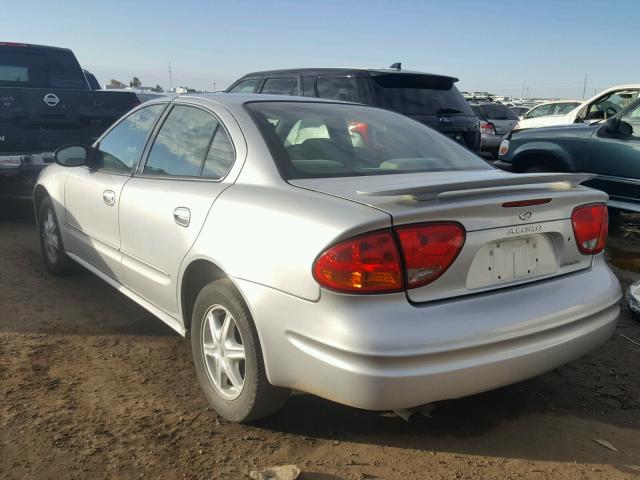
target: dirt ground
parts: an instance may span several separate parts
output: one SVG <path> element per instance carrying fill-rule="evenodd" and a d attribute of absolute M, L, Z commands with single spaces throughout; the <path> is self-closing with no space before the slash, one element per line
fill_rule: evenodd
<path fill-rule="evenodd" d="M 208 408 L 196 382 L 188 343 L 155 318 L 89 273 L 82 272 L 64 279 L 47 275 L 40 258 L 35 226 L 25 221 L 0 222 L 0 478 L 123 478 L 244 478 L 254 467 L 295 463 L 303 472 L 299 479 L 520 479 L 640 478 L 640 347 L 620 335 L 640 342 L 640 324 L 624 306 L 616 334 L 608 343 L 582 359 L 531 380 L 477 396 L 443 403 L 433 418 L 415 417 L 408 423 L 391 413 L 373 413 L 345 407 L 307 395 L 294 395 L 277 415 L 249 426 L 226 423 Z M 624 287 L 640 275 L 640 217 L 623 216 L 611 233 L 609 257 Z M 606 448 L 593 439 L 608 441 L 617 451 Z"/>

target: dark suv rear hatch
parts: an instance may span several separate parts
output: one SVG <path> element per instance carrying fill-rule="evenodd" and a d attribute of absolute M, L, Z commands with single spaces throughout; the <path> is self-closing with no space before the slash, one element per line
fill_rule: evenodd
<path fill-rule="evenodd" d="M 370 74 L 381 105 L 386 108 L 400 112 L 443 133 L 475 151 L 480 151 L 480 132 L 477 118 L 467 102 L 454 84 L 457 79 L 452 77 L 428 74 L 400 73 L 394 73 L 371 71 Z"/>

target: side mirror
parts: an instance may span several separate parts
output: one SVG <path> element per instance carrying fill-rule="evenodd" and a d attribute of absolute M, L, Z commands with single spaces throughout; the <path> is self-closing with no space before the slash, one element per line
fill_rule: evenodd
<path fill-rule="evenodd" d="M 74 167 L 86 165 L 88 160 L 90 147 L 83 145 L 68 145 L 60 148 L 55 152 L 54 157 L 55 162 L 60 165 L 66 167 Z"/>
<path fill-rule="evenodd" d="M 612 117 L 607 119 L 605 123 L 605 131 L 612 135 L 625 136 L 629 136 L 633 134 L 633 127 L 626 122 L 622 121 L 617 117 Z"/>

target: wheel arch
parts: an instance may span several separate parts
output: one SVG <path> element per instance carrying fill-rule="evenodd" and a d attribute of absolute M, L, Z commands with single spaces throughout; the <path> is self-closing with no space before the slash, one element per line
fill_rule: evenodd
<path fill-rule="evenodd" d="M 568 155 L 563 151 L 557 147 L 549 145 L 539 144 L 521 150 L 514 156 L 512 163 L 514 166 L 514 171 L 519 173 L 534 165 L 544 165 L 558 171 L 573 172 L 572 163 Z"/>
<path fill-rule="evenodd" d="M 33 197 L 35 216 L 36 220 L 39 221 L 39 208 L 44 198 L 50 196 L 46 188 L 42 184 L 37 184 L 34 190 Z"/>
<path fill-rule="evenodd" d="M 214 261 L 208 258 L 196 258 L 189 261 L 183 272 L 179 283 L 180 287 L 179 295 L 180 309 L 182 319 L 184 327 L 188 330 L 191 324 L 194 304 L 197 297 L 202 288 L 212 282 L 223 279 L 229 279 L 234 287 L 239 293 L 247 305 L 246 298 L 233 280 L 228 275 L 225 270 Z"/>

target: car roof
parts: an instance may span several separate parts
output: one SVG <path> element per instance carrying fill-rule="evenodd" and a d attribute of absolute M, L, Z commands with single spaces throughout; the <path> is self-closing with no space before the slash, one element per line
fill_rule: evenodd
<path fill-rule="evenodd" d="M 10 47 L 27 48 L 39 50 L 63 51 L 68 52 L 72 52 L 72 50 L 68 48 L 52 46 L 33 44 L 29 44 L 21 42 L 16 42 L 0 41 L 0 47 Z"/>
<path fill-rule="evenodd" d="M 365 74 L 371 72 L 391 74 L 421 75 L 438 77 L 450 79 L 455 83 L 460 79 L 452 76 L 411 70 L 400 70 L 388 68 L 333 67 L 321 68 L 314 68 L 306 67 L 304 68 L 297 68 L 273 70 L 259 71 L 248 73 L 242 76 L 239 80 L 251 77 L 267 75 L 271 74 L 300 73 L 315 74 L 332 73 L 349 74 L 365 76 Z"/>
<path fill-rule="evenodd" d="M 233 108 L 252 102 L 288 102 L 311 103 L 334 103 L 357 105 L 363 106 L 358 103 L 322 98 L 280 95 L 264 94 L 232 93 L 209 93 L 205 94 L 185 94 L 175 97 L 172 101 L 176 102 L 182 99 L 193 100 L 199 103 L 203 101 L 208 102 L 216 103 L 224 107 Z"/>

